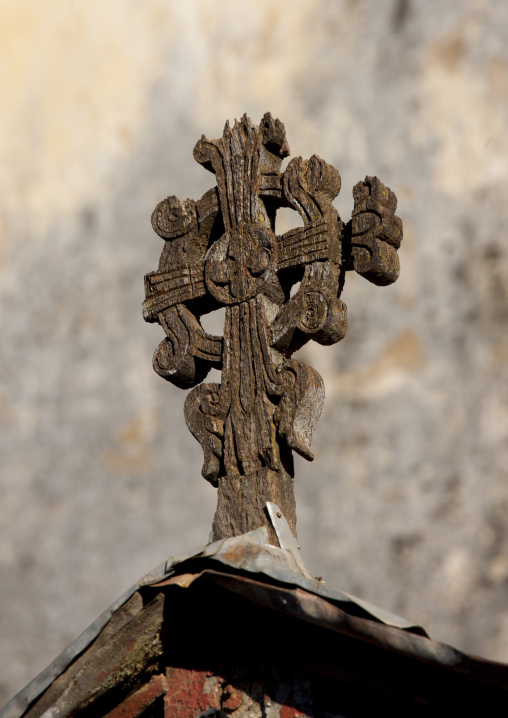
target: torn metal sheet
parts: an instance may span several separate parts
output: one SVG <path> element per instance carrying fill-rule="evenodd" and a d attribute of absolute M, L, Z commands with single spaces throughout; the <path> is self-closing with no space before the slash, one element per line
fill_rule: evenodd
<path fill-rule="evenodd" d="M 347 605 L 358 607 L 371 618 L 387 625 L 406 630 L 422 632 L 422 628 L 388 611 L 374 606 L 368 602 L 346 593 L 334 589 L 313 578 L 303 575 L 292 553 L 267 544 L 256 545 L 245 539 L 249 534 L 243 536 L 221 540 L 206 546 L 202 553 L 173 563 L 172 569 L 176 571 L 190 570 L 190 562 L 194 559 L 208 558 L 230 567 L 251 573 L 264 575 L 278 582 L 299 587 L 333 602 L 344 604 L 343 608 L 347 612 Z"/>

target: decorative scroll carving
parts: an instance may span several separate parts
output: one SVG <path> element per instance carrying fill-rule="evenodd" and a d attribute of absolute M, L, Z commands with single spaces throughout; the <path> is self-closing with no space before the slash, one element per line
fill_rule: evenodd
<path fill-rule="evenodd" d="M 347 270 L 354 270 L 377 285 L 395 282 L 399 272 L 397 251 L 402 237 L 402 222 L 395 214 L 396 196 L 376 178 L 369 177 L 355 186 L 353 219 L 345 226 L 332 203 L 342 187 L 339 172 L 317 156 L 293 159 L 282 173 L 281 162 L 290 153 L 283 124 L 266 113 L 258 128 L 245 116 L 231 127 L 227 123 L 219 140 L 200 139 L 194 149 L 194 158 L 216 176 L 217 185 L 196 202 L 169 197 L 158 204 L 152 216 L 152 227 L 165 241 L 158 270 L 145 276 L 144 318 L 161 324 L 167 334 L 154 355 L 155 372 L 180 388 L 193 388 L 185 401 L 185 416 L 188 427 L 201 444 L 204 454 L 203 476 L 219 489 L 219 507 L 214 524 L 215 538 L 236 533 L 240 524 L 245 531 L 245 513 L 260 500 L 252 495 L 261 485 L 268 501 L 288 497 L 284 509 L 294 531 L 295 521 L 291 482 L 293 474 L 292 450 L 311 461 L 310 441 L 325 398 L 322 379 L 313 368 L 291 358 L 293 353 L 311 339 L 327 346 L 342 340 L 347 328 L 346 307 L 340 298 Z M 277 236 L 276 213 L 280 207 L 291 207 L 301 215 L 304 226 Z M 220 307 L 225 307 L 224 337 L 210 336 L 201 325 L 199 317 Z M 202 384 L 211 366 L 222 370 L 221 383 Z M 245 506 L 228 506 L 238 500 L 240 490 Z M 264 521 L 257 515 L 252 518 L 252 529 Z M 292 286 L 299 284 L 297 291 L 291 296 Z M 243 511 L 241 523 L 234 517 Z"/>

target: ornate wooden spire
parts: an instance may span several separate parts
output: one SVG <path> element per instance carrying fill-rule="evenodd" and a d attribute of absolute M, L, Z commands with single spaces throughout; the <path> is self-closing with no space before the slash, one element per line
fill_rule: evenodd
<path fill-rule="evenodd" d="M 161 324 L 167 335 L 154 354 L 154 371 L 180 388 L 193 388 L 185 401 L 185 416 L 188 427 L 201 444 L 204 453 L 203 476 L 220 490 L 213 528 L 214 539 L 240 534 L 269 522 L 263 510 L 267 501 L 278 503 L 295 533 L 295 512 L 292 450 L 312 461 L 311 438 L 324 401 L 323 380 L 313 368 L 290 357 L 310 339 L 329 346 L 343 338 L 347 328 L 346 307 L 340 298 L 347 270 L 354 270 L 378 286 L 393 283 L 400 273 L 397 251 L 402 238 L 402 222 L 395 214 L 397 201 L 394 193 L 373 176 L 353 187 L 354 209 L 351 221 L 344 225 L 332 204 L 341 187 L 340 172 L 315 155 L 308 160 L 294 158 L 281 173 L 281 161 L 290 154 L 283 123 L 266 113 L 258 128 L 246 116 L 225 129 L 219 140 L 200 139 L 194 149 L 194 159 L 216 175 L 217 185 L 197 201 L 171 196 L 159 203 L 152 216 L 152 227 L 165 241 L 158 270 L 145 276 L 144 319 Z M 276 235 L 276 211 L 289 206 L 302 216 L 304 227 Z M 210 336 L 199 323 L 200 316 L 225 306 L 224 336 Z M 211 367 L 222 370 L 222 383 L 202 383 Z M 290 291 L 300 281 L 297 292 Z"/>

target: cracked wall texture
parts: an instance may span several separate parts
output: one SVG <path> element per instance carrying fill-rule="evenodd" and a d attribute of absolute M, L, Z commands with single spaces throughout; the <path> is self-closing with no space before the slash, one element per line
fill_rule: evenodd
<path fill-rule="evenodd" d="M 506 185 L 508 178 L 508 4 L 501 0 L 385 0 L 280 0 L 88 1 L 4 0 L 0 5 L 0 164 L 1 462 L 0 549 L 1 639 L 0 704 L 24 686 L 133 582 L 171 554 L 183 554 L 207 542 L 216 500 L 214 489 L 200 477 L 201 450 L 185 426 L 182 412 L 185 393 L 163 382 L 151 369 L 151 356 L 163 335 L 142 321 L 143 275 L 157 264 L 162 242 L 150 229 L 150 211 L 168 194 L 198 198 L 215 180 L 192 160 L 192 147 L 201 134 L 219 137 L 224 121 L 248 113 L 256 123 L 267 109 L 285 123 L 293 156 L 318 154 L 341 170 L 343 190 L 335 204 L 346 221 L 352 208 L 351 187 L 367 174 L 376 175 L 396 192 L 405 228 L 401 277 L 394 286 L 381 289 L 349 275 L 343 297 L 349 308 L 349 333 L 337 347 L 307 346 L 301 353 L 326 379 L 327 403 L 313 440 L 314 464 L 296 458 L 299 538 L 307 568 L 331 584 L 423 624 L 434 638 L 491 658 L 508 661 L 508 262 Z M 287 230 L 296 219 L 283 215 L 279 227 Z"/>

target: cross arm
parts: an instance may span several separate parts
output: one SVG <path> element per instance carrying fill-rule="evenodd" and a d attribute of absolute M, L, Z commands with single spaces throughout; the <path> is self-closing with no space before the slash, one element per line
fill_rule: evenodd
<path fill-rule="evenodd" d="M 204 261 L 195 265 L 185 266 L 167 271 L 155 271 L 145 275 L 145 289 L 146 299 L 143 305 L 143 316 L 147 322 L 158 322 L 161 313 L 178 304 L 187 302 L 205 296 L 206 292 L 204 273 Z"/>
<path fill-rule="evenodd" d="M 334 252 L 334 238 L 329 232 L 326 220 L 318 220 L 309 223 L 304 227 L 291 230 L 278 237 L 278 269 L 282 270 L 309 264 L 316 261 L 329 259 Z"/>

